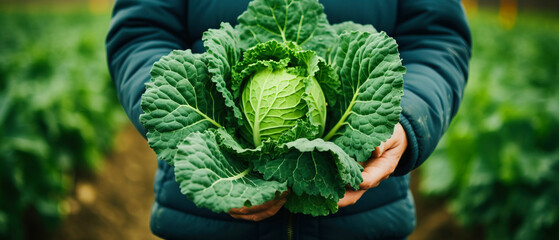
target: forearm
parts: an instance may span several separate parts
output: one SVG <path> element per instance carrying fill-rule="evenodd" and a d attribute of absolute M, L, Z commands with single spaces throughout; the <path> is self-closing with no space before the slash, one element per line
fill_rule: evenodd
<path fill-rule="evenodd" d="M 398 26 L 395 37 L 400 47 L 400 53 L 407 71 L 404 77 L 404 96 L 402 100 L 402 125 L 407 135 L 409 144 L 405 154 L 394 175 L 401 175 L 405 174 L 422 164 L 433 151 L 458 109 L 466 83 L 471 46 L 469 30 L 462 7 L 459 1 L 440 1 L 424 0 L 422 1 L 402 1 L 401 6 Z"/>
<path fill-rule="evenodd" d="M 146 90 L 144 85 L 150 78 L 150 69 L 154 62 L 174 49 L 184 49 L 188 47 L 185 27 L 186 19 L 186 1 L 182 0 L 148 1 L 118 0 L 115 4 L 106 43 L 107 58 L 111 75 L 115 85 L 119 99 L 129 118 L 143 136 L 145 136 L 145 130 L 139 121 L 139 116 L 142 112 L 140 104 L 142 93 Z"/>

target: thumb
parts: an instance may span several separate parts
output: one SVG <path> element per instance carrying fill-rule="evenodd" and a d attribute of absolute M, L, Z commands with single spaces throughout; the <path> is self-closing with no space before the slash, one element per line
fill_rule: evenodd
<path fill-rule="evenodd" d="M 373 152 L 371 157 L 374 159 L 374 158 L 378 158 L 384 153 L 385 147 L 385 142 L 382 142 L 379 146 L 375 147 L 375 150 Z"/>

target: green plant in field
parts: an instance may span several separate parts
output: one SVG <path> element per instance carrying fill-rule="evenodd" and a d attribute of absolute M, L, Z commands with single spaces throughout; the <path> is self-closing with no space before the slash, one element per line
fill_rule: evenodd
<path fill-rule="evenodd" d="M 500 28 L 494 18 L 485 12 L 471 17 L 471 25 L 474 38 L 474 56 L 471 63 L 471 74 L 464 101 L 458 114 L 438 149 L 422 169 L 422 192 L 431 195 L 443 195 L 449 197 L 451 209 L 465 225 L 483 225 L 487 239 L 559 239 L 559 150 L 559 86 L 559 50 L 556 46 L 559 41 L 559 18 L 520 14 L 517 26 L 508 31 Z"/>
<path fill-rule="evenodd" d="M 108 15 L 97 16 L 81 13 L 67 13 L 61 14 L 14 12 L 0 12 L 0 21 L 6 34 L 0 35 L 0 127 L 0 210 L 0 239 L 20 239 L 25 237 L 23 224 L 24 216 L 38 216 L 41 224 L 47 229 L 56 226 L 68 210 L 66 198 L 73 188 L 75 173 L 96 170 L 100 165 L 104 155 L 111 147 L 111 140 L 124 119 L 123 115 L 115 96 L 105 62 L 103 47 L 103 40 L 108 22 Z"/>

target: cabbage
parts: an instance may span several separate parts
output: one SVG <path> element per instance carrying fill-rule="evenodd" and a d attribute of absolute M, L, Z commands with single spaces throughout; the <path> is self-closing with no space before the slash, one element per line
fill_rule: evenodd
<path fill-rule="evenodd" d="M 255 58 L 249 58 L 240 63 L 237 71 L 244 71 L 248 78 L 242 92 L 241 107 L 246 120 L 245 128 L 248 133 L 244 137 L 256 146 L 260 145 L 262 141 L 269 138 L 277 139 L 285 132 L 294 127 L 298 120 L 307 120 L 315 125 L 318 130 L 309 138 L 313 139 L 321 135 L 324 131 L 327 111 L 324 94 L 316 78 L 305 69 L 305 60 L 298 56 L 314 55 L 314 52 L 296 52 L 286 46 L 272 40 L 247 51 L 246 55 L 259 56 Z M 285 58 L 277 60 L 277 55 L 270 56 L 265 53 L 252 53 L 256 51 L 267 49 L 274 44 L 276 51 L 286 51 Z M 298 65 L 300 60 L 304 66 Z"/>
<path fill-rule="evenodd" d="M 146 91 L 142 96 L 141 106 L 144 112 L 139 118 L 147 130 L 148 143 L 158 157 L 174 167 L 175 179 L 179 184 L 182 193 L 199 207 L 207 208 L 215 212 L 226 212 L 233 208 L 263 204 L 278 197 L 284 191 L 291 189 L 285 206 L 289 211 L 317 216 L 337 212 L 337 201 L 344 196 L 346 187 L 357 189 L 362 181 L 360 162 L 368 160 L 374 148 L 391 136 L 395 124 L 399 121 L 404 69 L 401 63 L 396 42 L 383 32 L 378 33 L 371 25 L 361 25 L 350 22 L 334 25 L 328 23 L 322 7 L 317 0 L 301 0 L 279 1 L 253 0 L 238 20 L 239 24 L 234 28 L 227 23 L 222 23 L 221 28 L 208 30 L 203 36 L 206 53 L 195 54 L 188 50 L 176 50 L 156 62 L 151 69 L 151 81 L 146 84 Z"/>

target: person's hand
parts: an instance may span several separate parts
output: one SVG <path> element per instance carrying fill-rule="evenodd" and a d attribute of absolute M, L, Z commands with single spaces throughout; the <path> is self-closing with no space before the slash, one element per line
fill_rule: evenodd
<path fill-rule="evenodd" d="M 252 221 L 260 221 L 270 217 L 276 214 L 286 202 L 289 191 L 287 191 L 281 194 L 279 199 L 269 201 L 263 204 L 249 207 L 233 208 L 228 212 L 233 218 L 238 219 L 242 219 Z"/>
<path fill-rule="evenodd" d="M 367 161 L 361 164 L 364 168 L 362 173 L 363 181 L 359 186 L 359 190 L 347 189 L 343 198 L 339 200 L 338 207 L 343 207 L 355 204 L 368 189 L 378 186 L 380 182 L 387 179 L 394 171 L 400 159 L 407 147 L 407 138 L 403 128 L 399 122 L 395 127 L 392 137 L 375 149 L 371 158 Z"/>

